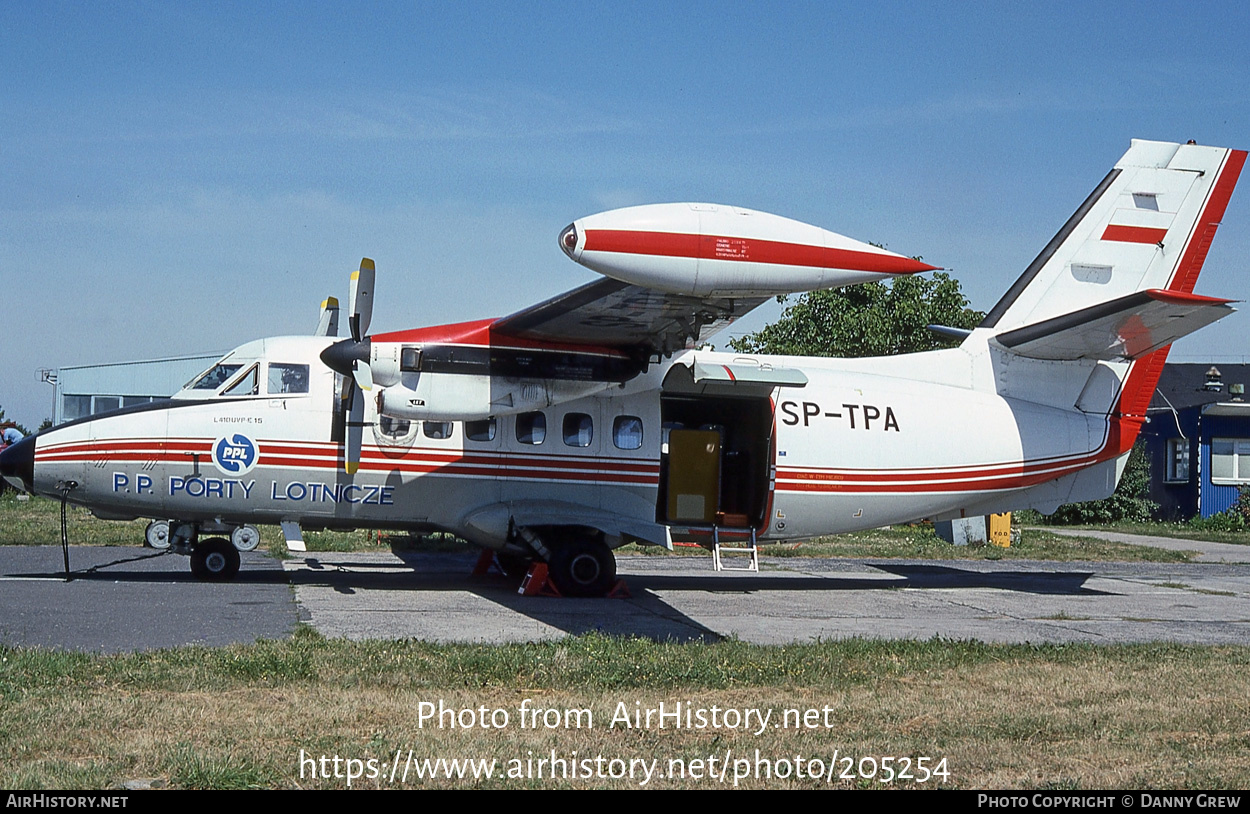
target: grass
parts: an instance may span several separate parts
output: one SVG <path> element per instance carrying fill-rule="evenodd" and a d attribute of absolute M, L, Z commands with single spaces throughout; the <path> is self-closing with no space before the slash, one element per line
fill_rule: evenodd
<path fill-rule="evenodd" d="M 1144 562 L 1188 562 L 1193 553 L 1110 542 L 1090 537 L 1072 537 L 1055 534 L 1045 529 L 1023 528 L 1020 541 L 1006 548 L 989 545 L 969 546 L 953 546 L 940 539 L 928 524 L 877 529 L 818 538 L 813 540 L 762 545 L 761 554 L 772 557 L 946 559 L 971 560 L 1125 561 Z M 660 556 L 668 554 L 653 547 L 626 546 L 620 553 Z M 707 557 L 706 549 L 678 547 L 674 553 Z"/>
<path fill-rule="evenodd" d="M 528 645 L 439 645 L 414 641 L 328 641 L 307 627 L 289 639 L 213 649 L 198 647 L 108 656 L 0 646 L 0 788 L 114 788 L 126 783 L 177 788 L 342 788 L 346 777 L 313 777 L 300 754 L 391 762 L 396 754 L 435 758 L 493 758 L 501 770 L 549 754 L 670 762 L 761 756 L 774 759 L 896 756 L 946 761 L 949 788 L 1241 788 L 1250 784 L 1250 648 L 1190 646 L 995 645 L 966 641 L 842 641 L 767 647 L 736 642 L 682 644 L 592 635 Z M 902 527 L 765 548 L 771 556 L 1083 559 L 1154 558 L 1156 551 L 1028 531 L 1012 549 L 949 547 L 923 527 Z M 689 729 L 608 726 L 617 710 L 655 709 L 660 702 L 705 708 L 818 711 L 819 724 L 802 730 L 769 728 L 758 734 L 724 726 Z M 58 543 L 59 503 L 47 500 L 16 501 L 11 494 L 0 499 L 0 544 Z M 639 787 L 629 778 L 478 778 L 390 781 L 377 776 L 352 781 L 365 787 Z M 74 544 L 139 545 L 145 522 L 107 523 L 71 507 L 70 532 Z M 441 727 L 421 718 L 423 705 L 440 703 L 455 710 L 504 710 L 512 720 L 502 729 Z M 595 726 L 581 729 L 520 728 L 514 716 L 527 698 L 532 707 L 591 710 Z M 797 778 L 792 772 L 785 778 L 745 778 L 741 785 L 762 788 L 877 787 L 878 780 Z M 362 532 L 307 535 L 313 550 L 377 547 L 376 539 Z M 721 782 L 688 777 L 653 779 L 652 787 L 709 788 Z M 280 548 L 276 530 L 265 528 L 265 543 Z M 421 543 L 457 548 L 454 538 Z"/>
<path fill-rule="evenodd" d="M 765 648 L 732 641 L 708 645 L 669 644 L 594 635 L 530 645 L 437 645 L 412 641 L 331 642 L 305 629 L 289 640 L 213 649 L 189 648 L 116 657 L 0 648 L 0 788 L 106 788 L 137 779 L 175 788 L 339 788 L 346 778 L 300 777 L 300 753 L 387 762 L 411 749 L 417 757 L 519 759 L 550 755 L 670 761 L 760 755 L 771 758 L 922 756 L 947 760 L 950 788 L 1242 788 L 1250 781 L 1250 650 L 1175 646 L 1004 646 L 962 641 L 895 642 L 853 640 Z M 617 711 L 656 708 L 658 703 L 772 711 L 776 721 L 788 710 L 818 710 L 809 728 L 736 728 L 609 727 Z M 629 778 L 416 780 L 401 784 L 374 777 L 353 782 L 365 787 L 638 787 Z M 498 729 L 452 726 L 421 718 L 423 706 L 441 703 L 452 710 L 504 710 L 510 721 Z M 517 710 L 527 698 L 531 707 L 560 710 L 589 709 L 592 717 L 582 728 L 520 727 Z M 745 779 L 742 785 L 765 788 L 882 785 L 875 782 L 791 778 Z M 717 787 L 719 781 L 654 779 L 657 787 Z"/>

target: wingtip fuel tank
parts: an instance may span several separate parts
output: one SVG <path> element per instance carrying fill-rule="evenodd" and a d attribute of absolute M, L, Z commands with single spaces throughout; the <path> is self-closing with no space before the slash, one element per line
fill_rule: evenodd
<path fill-rule="evenodd" d="M 799 221 L 739 207 L 699 203 L 670 203 L 616 209 L 582 218 L 561 231 L 559 245 L 574 261 L 614 279 L 672 293 L 696 296 L 768 296 L 868 282 L 890 276 L 934 270 L 934 266 Z"/>

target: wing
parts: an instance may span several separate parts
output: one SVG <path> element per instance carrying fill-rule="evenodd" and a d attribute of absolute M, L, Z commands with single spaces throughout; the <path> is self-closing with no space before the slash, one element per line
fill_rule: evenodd
<path fill-rule="evenodd" d="M 764 213 L 707 204 L 660 204 L 602 213 L 574 222 L 561 233 L 558 244 L 569 257 L 604 277 L 506 317 L 365 336 L 367 317 L 352 316 L 352 337 L 328 346 L 320 357 L 331 370 L 358 380 L 361 390 L 374 388 L 378 414 L 412 420 L 470 420 L 521 412 L 590 395 L 644 373 L 651 362 L 702 343 L 772 296 L 859 283 L 936 268 L 920 261 L 811 226 Z M 789 378 L 768 376 L 767 383 L 797 384 Z M 363 283 L 366 261 L 362 261 L 362 290 L 372 291 L 372 280 Z M 692 375 L 716 378 L 719 372 L 694 371 Z M 725 367 L 723 374 L 733 379 L 738 373 Z"/>
<path fill-rule="evenodd" d="M 659 356 L 700 344 L 772 296 L 866 282 L 890 276 L 932 270 L 937 267 L 808 224 L 752 210 L 712 204 L 682 203 L 639 206 L 605 212 L 575 221 L 560 234 L 559 246 L 571 259 L 607 277 L 494 322 L 491 331 L 496 334 L 535 341 L 573 343 L 621 349 L 640 349 Z"/>
<path fill-rule="evenodd" d="M 585 285 L 496 321 L 491 327 L 492 333 L 540 342 L 592 345 L 665 356 L 689 346 L 699 346 L 740 317 L 765 301 L 768 297 L 699 297 L 665 292 L 612 279 L 602 279 Z"/>

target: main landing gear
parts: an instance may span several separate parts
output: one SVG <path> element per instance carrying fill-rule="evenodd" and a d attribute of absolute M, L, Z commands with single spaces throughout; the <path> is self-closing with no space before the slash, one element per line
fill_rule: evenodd
<path fill-rule="evenodd" d="M 616 564 L 614 555 L 611 550 L 603 541 L 596 538 L 583 538 L 579 537 L 565 542 L 553 551 L 549 563 L 549 577 L 563 595 L 575 597 L 592 597 L 605 596 L 616 584 Z"/>
<path fill-rule="evenodd" d="M 600 536 L 583 533 L 569 533 L 549 532 L 544 535 L 552 541 L 548 545 L 533 531 L 526 529 L 520 534 L 535 556 L 503 551 L 494 553 L 494 561 L 507 578 L 520 582 L 525 579 L 523 589 L 528 593 L 541 593 L 543 585 L 532 584 L 536 579 L 553 587 L 560 596 L 573 597 L 598 597 L 610 595 L 618 589 L 615 555 Z"/>

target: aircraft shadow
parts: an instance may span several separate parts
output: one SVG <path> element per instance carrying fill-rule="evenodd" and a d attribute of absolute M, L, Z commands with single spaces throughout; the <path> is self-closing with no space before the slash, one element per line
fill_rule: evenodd
<path fill-rule="evenodd" d="M 649 591 L 635 589 L 633 575 L 627 579 L 631 597 L 616 608 L 604 604 L 623 600 L 532 597 L 518 595 L 519 581 L 505 577 L 493 568 L 486 575 L 472 575 L 476 557 L 444 554 L 434 555 L 398 551 L 394 554 L 413 570 L 396 571 L 394 564 L 378 563 L 337 562 L 333 554 L 318 554 L 307 557 L 308 567 L 288 574 L 295 586 L 323 586 L 344 594 L 375 591 L 430 592 L 467 592 L 517 614 L 572 635 L 596 632 L 616 636 L 637 636 L 658 641 L 713 642 L 724 638 L 673 607 Z"/>
<path fill-rule="evenodd" d="M 173 583 L 204 584 L 190 572 L 187 558 L 165 551 L 154 551 L 150 549 L 117 549 L 113 547 L 71 547 L 69 581 L 135 583 Z M 280 564 L 263 554 L 244 555 L 243 565 L 232 583 L 255 585 L 289 583 Z M 40 557 L 41 564 L 46 565 L 46 570 L 7 570 L 3 577 L 66 582 L 63 557 L 60 547 L 55 547 L 55 556 Z M 45 547 L 49 553 L 53 547 Z"/>
<path fill-rule="evenodd" d="M 1095 574 L 1091 572 L 1060 572 L 1004 571 L 982 572 L 937 565 L 904 564 L 873 562 L 872 567 L 900 576 L 907 582 L 903 587 L 920 589 L 989 588 L 1019 592 L 1049 595 L 1112 595 L 1108 592 L 1085 587 L 1084 583 Z"/>

